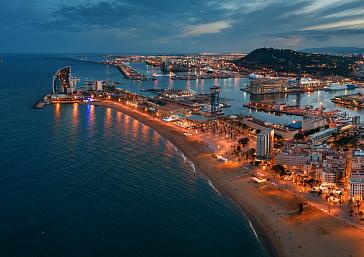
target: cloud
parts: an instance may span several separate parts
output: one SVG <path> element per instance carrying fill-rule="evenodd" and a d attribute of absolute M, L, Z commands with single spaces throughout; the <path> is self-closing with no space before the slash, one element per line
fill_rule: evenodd
<path fill-rule="evenodd" d="M 319 30 L 338 29 L 347 29 L 352 28 L 350 29 L 360 28 L 364 28 L 364 19 L 358 19 L 354 20 L 346 20 L 338 21 L 330 23 L 322 24 L 311 26 L 306 27 L 302 29 L 302 31 L 311 30 Z"/>
<path fill-rule="evenodd" d="M 248 50 L 264 46 L 287 47 L 317 47 L 325 44 L 334 45 L 338 43 L 349 44 L 347 35 L 350 35 L 350 45 L 359 46 L 364 39 L 364 0 L 297 0 L 293 1 L 281 0 L 206 0 L 202 1 L 188 0 L 75 0 L 71 2 L 55 0 L 14 0 L 10 1 L 0 1 L 0 33 L 7 36 L 2 39 L 3 50 L 14 48 L 12 42 L 23 38 L 37 49 L 63 47 L 67 42 L 67 38 L 72 38 L 71 46 L 88 47 L 90 51 L 101 48 L 115 51 L 119 49 L 132 51 L 138 46 L 137 51 L 165 51 L 165 49 L 176 52 L 212 50 L 213 51 L 233 51 Z M 34 35 L 30 38 L 25 38 L 25 35 Z M 47 42 L 39 39 L 47 38 Z M 53 35 L 63 35 L 57 38 Z"/>
<path fill-rule="evenodd" d="M 347 9 L 349 10 L 345 10 L 329 14 L 325 16 L 322 17 L 325 18 L 334 18 L 334 19 L 346 17 L 351 17 L 360 15 L 364 15 L 364 9 Z"/>
<path fill-rule="evenodd" d="M 182 36 L 198 36 L 206 34 L 211 34 L 218 33 L 222 32 L 225 29 L 230 28 L 232 25 L 232 21 L 226 20 L 223 20 L 214 22 L 207 23 L 194 25 L 190 25 L 184 28 Z"/>

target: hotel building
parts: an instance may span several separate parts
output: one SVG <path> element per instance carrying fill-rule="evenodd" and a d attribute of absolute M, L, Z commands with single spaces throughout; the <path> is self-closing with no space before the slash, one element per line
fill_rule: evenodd
<path fill-rule="evenodd" d="M 257 159 L 262 160 L 268 160 L 270 159 L 274 144 L 274 130 L 267 128 L 266 128 L 258 134 L 257 139 L 256 147 L 256 151 Z"/>
<path fill-rule="evenodd" d="M 364 150 L 354 150 L 353 153 L 351 163 L 351 167 L 350 188 L 350 199 L 357 200 L 363 200 L 364 192 Z"/>

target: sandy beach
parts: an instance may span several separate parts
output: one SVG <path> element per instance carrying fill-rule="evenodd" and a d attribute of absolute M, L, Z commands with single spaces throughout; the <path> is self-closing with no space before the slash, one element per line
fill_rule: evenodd
<path fill-rule="evenodd" d="M 259 186 L 251 181 L 251 177 L 239 164 L 232 162 L 224 163 L 217 160 L 211 156 L 207 143 L 202 141 L 198 136 L 187 137 L 183 135 L 182 130 L 155 118 L 115 102 L 109 101 L 102 101 L 93 104 L 111 108 L 124 113 L 154 129 L 176 146 L 194 163 L 197 169 L 208 177 L 219 191 L 234 201 L 250 219 L 257 233 L 260 240 L 271 256 L 288 257 L 317 257 L 364 257 L 364 231 L 347 224 L 312 207 L 305 207 L 304 214 L 297 214 L 298 204 L 302 201 L 295 196 L 270 185 Z"/>

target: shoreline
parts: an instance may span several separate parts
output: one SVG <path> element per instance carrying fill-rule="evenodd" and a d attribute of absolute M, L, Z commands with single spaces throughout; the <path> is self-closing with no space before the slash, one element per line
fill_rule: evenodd
<path fill-rule="evenodd" d="M 101 106 L 119 111 L 137 120 L 156 131 L 162 136 L 169 141 L 187 157 L 201 173 L 209 179 L 214 187 L 237 206 L 248 219 L 258 235 L 258 239 L 267 253 L 272 257 L 306 256 L 310 257 L 318 255 L 324 257 L 357 257 L 364 256 L 364 233 L 360 230 L 349 225 L 312 207 L 306 207 L 304 214 L 297 214 L 298 204 L 302 199 L 269 185 L 260 187 L 251 182 L 250 174 L 241 175 L 242 168 L 235 163 L 223 163 L 211 157 L 209 148 L 205 142 L 194 136 L 188 137 L 184 136 L 181 129 L 119 103 L 111 101 L 104 101 L 91 104 Z"/>
<path fill-rule="evenodd" d="M 194 165 L 196 170 L 198 170 L 212 183 L 212 187 L 215 187 L 219 194 L 231 201 L 247 219 L 253 231 L 252 231 L 258 238 L 259 242 L 270 257 L 286 257 L 283 255 L 279 254 L 279 252 L 276 248 L 273 241 L 264 231 L 263 227 L 254 216 L 253 214 L 248 211 L 248 206 L 243 206 L 236 201 L 236 199 L 215 180 L 211 175 L 210 177 L 207 171 L 200 167 L 199 163 L 193 158 L 193 156 L 171 138 L 166 135 L 161 130 L 159 126 L 162 125 L 163 127 L 166 123 L 153 125 L 153 121 L 157 123 L 162 123 L 162 121 L 156 121 L 152 120 L 146 115 L 142 118 L 142 114 L 131 109 L 121 104 L 110 101 L 111 102 L 95 102 L 90 104 L 97 106 L 102 106 L 106 108 L 110 108 L 129 116 L 134 119 L 153 129 L 166 139 L 183 154 Z M 204 145 L 200 145 L 199 151 L 203 151 L 206 152 L 208 147 Z M 210 159 L 216 162 L 216 160 L 209 155 L 208 156 Z M 179 136 L 184 138 L 182 139 L 188 139 L 182 135 Z"/>

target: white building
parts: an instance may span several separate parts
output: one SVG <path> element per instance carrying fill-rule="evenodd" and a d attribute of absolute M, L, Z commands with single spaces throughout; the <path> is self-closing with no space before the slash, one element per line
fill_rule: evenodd
<path fill-rule="evenodd" d="M 350 199 L 357 200 L 363 200 L 364 196 L 364 151 L 362 150 L 354 150 L 351 162 L 351 167 L 350 188 Z"/>
<path fill-rule="evenodd" d="M 266 160 L 271 158 L 271 154 L 273 149 L 274 143 L 274 130 L 267 128 L 266 128 L 258 134 L 257 138 L 256 149 L 257 160 L 258 159 Z"/>
<path fill-rule="evenodd" d="M 101 81 L 97 80 L 96 82 L 95 80 L 95 87 L 96 91 L 103 91 L 103 81 Z"/>
<path fill-rule="evenodd" d="M 325 118 L 319 117 L 315 117 L 311 118 L 304 118 L 302 124 L 302 131 L 309 131 L 314 129 L 323 127 L 327 125 L 329 125 L 328 124 Z"/>

